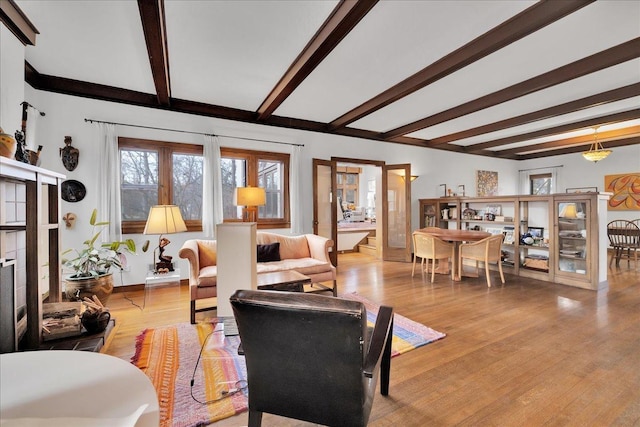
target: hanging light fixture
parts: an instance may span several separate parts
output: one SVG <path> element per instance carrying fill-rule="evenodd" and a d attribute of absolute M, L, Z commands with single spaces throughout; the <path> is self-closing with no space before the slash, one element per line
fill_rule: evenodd
<path fill-rule="evenodd" d="M 594 134 L 594 141 L 591 145 L 589 150 L 581 154 L 585 157 L 584 158 L 595 163 L 608 157 L 612 152 L 611 150 L 607 150 L 603 149 L 602 145 L 598 140 L 597 131 L 598 133 L 598 129 L 596 126 Z"/>

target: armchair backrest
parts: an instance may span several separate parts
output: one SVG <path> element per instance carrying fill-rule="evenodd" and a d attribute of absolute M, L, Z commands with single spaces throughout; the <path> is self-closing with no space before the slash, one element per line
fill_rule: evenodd
<path fill-rule="evenodd" d="M 414 250 L 415 256 L 422 258 L 437 259 L 447 258 L 452 256 L 453 245 L 444 241 L 436 236 L 423 232 L 418 232 L 413 234 L 414 244 Z"/>
<path fill-rule="evenodd" d="M 366 378 L 364 374 L 364 359 L 369 346 L 367 330 L 366 309 L 360 302 L 324 296 L 296 293 L 241 290 L 230 298 L 240 335 L 247 365 L 250 411 L 265 412 L 327 425 L 365 425 L 368 419 L 365 401 L 374 397 L 368 393 L 372 383 L 374 391 L 377 378 Z"/>

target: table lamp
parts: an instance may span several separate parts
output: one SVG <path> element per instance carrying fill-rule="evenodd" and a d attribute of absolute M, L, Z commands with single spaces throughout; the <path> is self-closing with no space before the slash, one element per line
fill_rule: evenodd
<path fill-rule="evenodd" d="M 574 203 L 569 203 L 564 206 L 564 207 L 560 213 L 560 217 L 567 218 L 577 218 L 577 211 L 576 204 Z"/>
<path fill-rule="evenodd" d="M 155 263 L 154 273 L 173 271 L 172 257 L 164 254 L 164 248 L 171 242 L 162 235 L 188 231 L 186 225 L 182 217 L 179 207 L 175 205 L 156 205 L 151 207 L 149 213 L 145 228 L 143 234 L 159 234 L 159 244 L 154 250 L 153 258 L 155 262 L 156 250 L 159 251 L 157 264 Z"/>
<path fill-rule="evenodd" d="M 264 188 L 258 187 L 250 187 L 236 187 L 234 195 L 234 205 L 239 206 L 244 206 L 243 211 L 243 222 L 257 222 L 257 207 L 260 206 L 265 205 L 266 201 L 266 193 Z"/>

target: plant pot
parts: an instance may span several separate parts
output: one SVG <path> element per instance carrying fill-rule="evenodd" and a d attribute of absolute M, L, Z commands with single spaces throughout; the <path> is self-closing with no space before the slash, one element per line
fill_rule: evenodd
<path fill-rule="evenodd" d="M 76 278 L 70 277 L 65 280 L 65 293 L 68 299 L 72 301 L 81 300 L 85 297 L 91 298 L 95 294 L 104 305 L 106 303 L 113 290 L 113 277 L 112 272 L 101 276 L 86 278 Z"/>
<path fill-rule="evenodd" d="M 89 334 L 93 334 L 101 332 L 105 330 L 109 322 L 110 318 L 110 313 L 106 311 L 101 312 L 93 314 L 89 314 L 88 312 L 84 312 L 81 321 L 82 325 Z"/>

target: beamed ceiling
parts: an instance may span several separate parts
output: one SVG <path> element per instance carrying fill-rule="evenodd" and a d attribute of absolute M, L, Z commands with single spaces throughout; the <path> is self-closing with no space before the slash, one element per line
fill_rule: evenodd
<path fill-rule="evenodd" d="M 595 127 L 605 148 L 640 144 L 640 1 L 615 0 L 509 1 L 374 1 L 191 1 L 187 0 L 67 1 L 2 0 L 2 18 L 23 33 L 26 45 L 25 80 L 35 89 L 198 115 L 347 136 L 506 159 L 524 160 L 585 151 L 593 141 Z M 11 7 L 24 13 L 26 24 L 10 16 Z M 39 32 L 34 46 L 27 34 Z"/>

